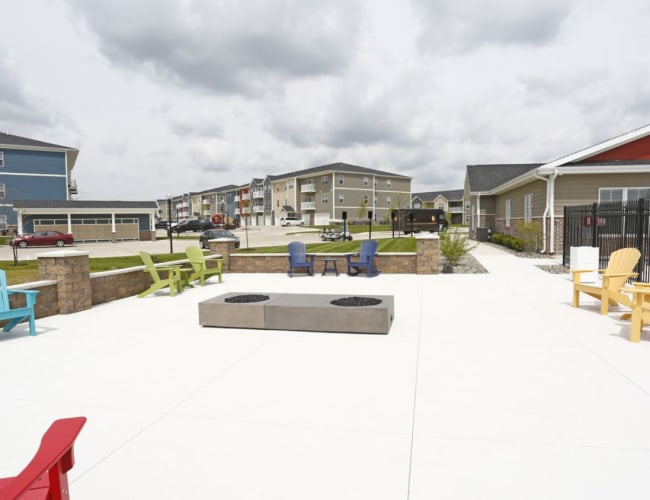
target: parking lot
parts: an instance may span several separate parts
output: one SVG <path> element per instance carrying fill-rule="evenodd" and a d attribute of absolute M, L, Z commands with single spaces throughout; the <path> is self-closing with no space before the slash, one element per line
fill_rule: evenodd
<path fill-rule="evenodd" d="M 77 243 L 72 246 L 67 246 L 62 249 L 55 247 L 30 247 L 23 249 L 18 249 L 19 260 L 35 260 L 39 254 L 56 251 L 68 250 L 88 251 L 91 257 L 112 257 L 134 255 L 143 250 L 152 253 L 170 253 L 170 243 L 168 238 L 154 241 L 127 241 L 119 242 Z M 257 226 L 232 230 L 234 234 L 240 238 L 242 248 L 247 248 L 288 244 L 290 241 L 299 240 L 309 243 L 321 241 L 318 231 L 309 228 L 269 226 Z M 188 245 L 198 245 L 199 232 L 182 233 L 180 237 L 174 234 L 172 244 L 174 252 L 183 252 Z M 8 245 L 2 245 L 0 249 L 0 260 L 13 260 L 12 248 Z M 367 234 L 355 235 L 355 239 L 367 239 Z M 157 230 L 158 236 L 165 236 L 167 231 Z"/>

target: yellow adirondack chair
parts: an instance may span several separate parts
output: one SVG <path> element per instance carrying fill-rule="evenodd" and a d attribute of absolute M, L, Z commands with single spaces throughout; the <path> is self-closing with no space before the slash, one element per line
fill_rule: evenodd
<path fill-rule="evenodd" d="M 198 247 L 188 246 L 186 252 L 189 262 L 192 267 L 192 271 L 188 279 L 188 283 L 199 279 L 201 286 L 205 286 L 205 280 L 211 276 L 218 275 L 219 279 L 219 283 L 222 283 L 222 267 L 223 263 L 222 259 L 215 259 L 216 267 L 207 267 L 206 260 L 202 250 Z"/>
<path fill-rule="evenodd" d="M 141 298 L 163 288 L 169 287 L 170 296 L 175 296 L 177 292 L 182 292 L 183 283 L 181 277 L 181 266 L 172 266 L 156 267 L 153 262 L 149 253 L 142 251 L 138 253 L 145 266 L 144 271 L 149 273 L 152 280 L 152 285 L 137 296 Z M 163 271 L 167 272 L 166 278 L 161 278 L 158 271 Z"/>
<path fill-rule="evenodd" d="M 600 270 L 602 281 L 600 285 L 594 284 L 580 283 L 580 274 L 586 272 L 594 272 L 594 269 L 582 270 L 573 270 L 573 307 L 579 307 L 579 296 L 581 292 L 591 296 L 601 301 L 600 313 L 604 315 L 608 313 L 608 306 L 621 304 L 631 307 L 633 299 L 624 290 L 627 280 L 638 275 L 632 271 L 640 259 L 640 251 L 634 248 L 623 248 L 613 252 L 610 257 L 607 269 Z"/>

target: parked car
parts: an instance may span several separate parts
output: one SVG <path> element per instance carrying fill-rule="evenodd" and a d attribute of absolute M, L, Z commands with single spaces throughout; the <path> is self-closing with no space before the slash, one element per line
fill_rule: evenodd
<path fill-rule="evenodd" d="M 25 248 L 29 246 L 55 246 L 62 247 L 67 244 L 70 245 L 74 243 L 74 238 L 72 234 L 63 233 L 58 231 L 39 231 L 32 234 L 19 236 L 9 241 L 9 246 L 17 246 L 21 248 Z"/>
<path fill-rule="evenodd" d="M 238 237 L 229 230 L 221 229 L 211 229 L 203 232 L 199 237 L 199 243 L 200 247 L 204 249 L 210 247 L 208 241 L 212 239 L 227 238 L 236 240 L 235 247 L 238 248 L 240 247 L 240 241 Z"/>
<path fill-rule="evenodd" d="M 155 227 L 157 229 L 168 229 L 169 227 L 169 221 L 167 220 L 158 220 L 157 222 L 156 220 Z"/>
<path fill-rule="evenodd" d="M 284 227 L 289 226 L 304 226 L 304 221 L 300 218 L 296 216 L 289 216 L 285 217 L 280 218 L 280 225 Z"/>
<path fill-rule="evenodd" d="M 172 230 L 177 233 L 192 231 L 196 232 L 203 231 L 214 228 L 212 224 L 209 220 L 187 219 L 179 222 L 178 224 L 172 227 Z"/>

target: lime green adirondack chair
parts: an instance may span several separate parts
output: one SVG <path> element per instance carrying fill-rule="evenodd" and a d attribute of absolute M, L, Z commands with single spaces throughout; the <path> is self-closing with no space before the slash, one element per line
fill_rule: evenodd
<path fill-rule="evenodd" d="M 192 271 L 188 279 L 188 283 L 199 279 L 201 286 L 205 286 L 205 280 L 214 275 L 218 275 L 219 279 L 219 283 L 222 283 L 222 259 L 216 259 L 217 267 L 207 267 L 205 257 L 202 250 L 198 247 L 188 246 L 186 249 L 186 254 L 192 267 Z"/>
<path fill-rule="evenodd" d="M 6 333 L 19 323 L 25 320 L 29 320 L 29 335 L 36 335 L 35 326 L 35 318 L 34 307 L 37 295 L 40 291 L 30 290 L 7 290 L 6 274 L 4 270 L 0 270 L 0 320 L 10 319 L 3 329 Z M 13 294 L 23 294 L 26 298 L 26 306 L 19 308 L 11 308 L 9 302 L 9 296 Z"/>
<path fill-rule="evenodd" d="M 181 270 L 180 266 L 172 266 L 156 267 L 153 262 L 149 253 L 142 251 L 139 254 L 145 266 L 144 271 L 149 273 L 153 283 L 149 288 L 138 295 L 139 299 L 156 291 L 169 287 L 170 296 L 175 296 L 177 292 L 182 292 L 182 285 Z M 167 278 L 161 278 L 158 271 L 163 271 L 167 272 Z"/>

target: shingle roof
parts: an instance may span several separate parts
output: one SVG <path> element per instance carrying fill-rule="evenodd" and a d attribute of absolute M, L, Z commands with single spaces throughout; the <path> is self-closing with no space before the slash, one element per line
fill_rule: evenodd
<path fill-rule="evenodd" d="M 455 190 L 436 191 L 413 193 L 412 198 L 417 197 L 424 202 L 429 202 L 442 195 L 444 197 L 449 201 L 463 200 L 464 190 L 462 189 L 457 189 Z"/>
<path fill-rule="evenodd" d="M 10 134 L 0 132 L 0 146 L 12 146 L 35 147 L 48 148 L 71 149 L 76 149 L 65 146 L 35 140 Z"/>
<path fill-rule="evenodd" d="M 159 205 L 154 201 L 96 201 L 74 200 L 15 200 L 11 202 L 15 208 L 56 208 L 67 209 L 71 208 L 84 209 L 101 209 L 122 208 L 145 209 L 157 209 Z"/>
<path fill-rule="evenodd" d="M 291 172 L 283 174 L 269 175 L 270 180 L 279 180 L 285 178 L 299 177 L 318 173 L 322 172 L 333 171 L 344 173 L 363 173 L 394 177 L 400 177 L 410 179 L 411 177 L 403 175 L 369 168 L 340 162 L 334 163 Z"/>
<path fill-rule="evenodd" d="M 498 164 L 476 165 L 467 165 L 467 175 L 469 183 L 470 192 L 480 192 L 489 191 L 505 183 L 542 165 L 541 163 L 529 164 Z"/>

